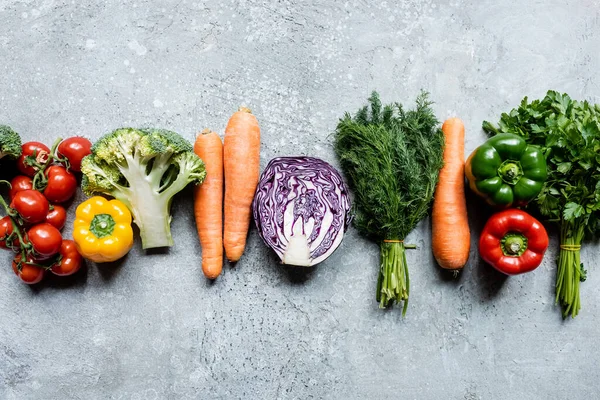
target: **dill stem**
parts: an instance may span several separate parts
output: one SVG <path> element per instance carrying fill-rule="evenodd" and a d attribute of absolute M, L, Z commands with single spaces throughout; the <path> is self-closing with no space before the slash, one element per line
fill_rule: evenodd
<path fill-rule="evenodd" d="M 403 242 L 382 242 L 380 246 L 381 254 L 381 265 L 378 280 L 376 298 L 381 308 L 385 308 L 391 305 L 395 302 L 403 302 L 403 309 L 402 314 L 405 315 L 408 307 L 409 289 L 409 277 L 407 261 L 405 252 L 406 248 Z"/>

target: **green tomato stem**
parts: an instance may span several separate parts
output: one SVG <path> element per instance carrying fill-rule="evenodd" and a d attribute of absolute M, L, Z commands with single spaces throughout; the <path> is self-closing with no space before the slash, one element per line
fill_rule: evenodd
<path fill-rule="evenodd" d="M 11 216 L 11 209 L 2 196 L 0 196 L 0 204 L 4 209 L 7 215 Z M 0 183 L 3 183 L 8 185 L 8 186 L 12 188 L 12 186 L 10 183 L 10 182 L 4 180 L 0 180 Z"/>
<path fill-rule="evenodd" d="M 0 204 L 4 209 L 8 217 L 10 218 L 13 229 L 13 231 L 9 237 L 7 243 L 11 242 L 10 246 L 12 249 L 12 241 L 11 236 L 14 235 L 19 239 L 19 245 L 21 249 L 22 257 L 25 257 L 25 252 L 31 248 L 31 244 L 26 244 L 23 238 L 21 231 L 21 227 L 17 220 L 15 219 L 17 215 L 15 211 L 9 207 L 4 198 L 0 195 Z M 11 186 L 10 182 L 4 180 L 0 180 L 0 184 L 2 183 L 7 184 L 10 188 Z"/>
<path fill-rule="evenodd" d="M 38 169 L 32 181 L 35 189 L 39 191 L 43 191 L 47 187 L 48 179 L 45 174 L 46 169 L 52 164 L 54 160 L 58 159 L 56 156 L 57 147 L 63 139 L 60 137 L 58 137 L 53 144 L 48 155 L 48 159 L 45 163 L 41 164 L 37 162 L 31 164 L 34 166 L 38 168 Z"/>

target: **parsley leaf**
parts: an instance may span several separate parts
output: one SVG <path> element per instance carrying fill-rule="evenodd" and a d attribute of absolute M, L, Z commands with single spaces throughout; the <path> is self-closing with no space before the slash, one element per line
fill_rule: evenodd
<path fill-rule="evenodd" d="M 563 211 L 563 219 L 568 221 L 573 220 L 584 215 L 585 211 L 583 207 L 576 203 L 570 202 L 565 205 L 565 207 Z"/>

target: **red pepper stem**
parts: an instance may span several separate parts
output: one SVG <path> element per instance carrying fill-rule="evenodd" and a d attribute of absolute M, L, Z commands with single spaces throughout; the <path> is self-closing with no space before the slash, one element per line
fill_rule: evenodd
<path fill-rule="evenodd" d="M 518 257 L 524 253 L 527 248 L 527 244 L 528 240 L 523 234 L 516 232 L 508 232 L 501 240 L 501 247 L 503 254 L 507 256 Z"/>

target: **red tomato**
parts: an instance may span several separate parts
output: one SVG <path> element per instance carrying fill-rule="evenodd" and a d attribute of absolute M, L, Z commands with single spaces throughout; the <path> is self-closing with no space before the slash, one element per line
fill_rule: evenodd
<path fill-rule="evenodd" d="M 39 283 L 43 278 L 45 270 L 37 266 L 28 264 L 22 261 L 22 257 L 20 253 L 14 257 L 12 264 L 12 268 L 15 273 L 24 283 L 28 284 L 32 284 Z M 32 257 L 28 256 L 26 261 L 30 263 L 35 263 L 35 261 Z"/>
<path fill-rule="evenodd" d="M 27 165 L 26 160 L 28 157 L 34 160 L 43 165 L 47 163 L 50 151 L 50 149 L 42 143 L 33 141 L 31 142 L 27 142 L 22 145 L 22 155 L 18 158 L 17 163 L 17 167 L 21 173 L 27 176 L 32 177 L 37 173 L 38 168 L 33 166 Z"/>
<path fill-rule="evenodd" d="M 51 165 L 45 172 L 48 179 L 47 185 L 43 192 L 44 196 L 51 202 L 56 203 L 61 203 L 67 201 L 75 194 L 77 187 L 77 181 L 74 175 L 68 171 L 65 167 L 57 165 Z"/>
<path fill-rule="evenodd" d="M 35 254 L 35 258 L 41 260 L 48 259 L 59 252 L 62 244 L 62 236 L 58 229 L 48 223 L 41 223 L 34 226 L 28 230 L 27 235 Z"/>
<path fill-rule="evenodd" d="M 12 209 L 16 210 L 23 220 L 28 223 L 37 223 L 45 220 L 49 210 L 49 202 L 43 194 L 35 190 L 22 190 L 24 191 L 17 192 L 10 205 Z"/>
<path fill-rule="evenodd" d="M 7 237 L 13 233 L 13 225 L 11 220 L 9 216 L 4 216 L 0 221 L 0 248 L 9 249 L 9 247 L 6 241 Z M 19 240 L 15 236 L 12 242 L 13 247 L 17 247 L 19 244 Z"/>
<path fill-rule="evenodd" d="M 64 157 L 68 159 L 70 165 L 69 169 L 76 172 L 80 172 L 81 168 L 81 160 L 87 155 L 91 154 L 91 149 L 92 143 L 88 139 L 81 137 L 71 137 L 64 140 L 59 144 L 57 149 L 59 157 Z"/>
<path fill-rule="evenodd" d="M 10 183 L 11 187 L 9 191 L 9 199 L 12 201 L 17 192 L 25 190 L 29 190 L 33 189 L 33 183 L 31 178 L 27 176 L 23 175 L 18 175 L 12 179 Z"/>
<path fill-rule="evenodd" d="M 72 275 L 80 269 L 83 261 L 82 257 L 77 250 L 74 240 L 63 240 L 60 250 L 60 260 L 51 266 L 51 270 L 55 275 L 64 276 Z"/>
<path fill-rule="evenodd" d="M 67 215 L 65 208 L 59 205 L 53 205 L 52 210 L 48 212 L 45 222 L 50 224 L 59 230 L 61 230 L 64 226 L 66 221 Z"/>

